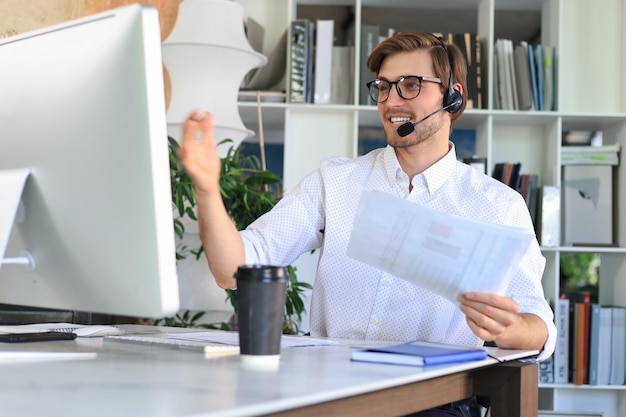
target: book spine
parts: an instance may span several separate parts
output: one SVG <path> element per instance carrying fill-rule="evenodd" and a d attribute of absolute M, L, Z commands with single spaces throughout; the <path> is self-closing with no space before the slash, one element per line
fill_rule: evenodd
<path fill-rule="evenodd" d="M 625 379 L 626 336 L 626 308 L 622 307 L 612 307 L 612 331 L 611 358 L 610 385 L 624 385 Z"/>
<path fill-rule="evenodd" d="M 350 46 L 333 46 L 332 51 L 332 62 L 333 62 L 331 74 L 331 97 L 330 102 L 334 104 L 353 104 L 353 79 L 352 75 L 354 72 L 354 47 Z"/>
<path fill-rule="evenodd" d="M 500 60 L 498 48 L 499 46 L 499 40 L 497 40 L 494 46 L 493 69 L 493 83 L 492 81 L 493 89 L 492 100 L 493 102 L 492 107 L 495 109 L 503 109 L 502 98 L 501 82 L 500 71 L 501 71 L 500 64 Z"/>
<path fill-rule="evenodd" d="M 511 70 L 510 65 L 508 45 L 508 39 L 499 39 L 497 44 L 498 50 L 498 55 L 499 79 L 500 83 L 502 110 L 514 110 L 514 99 L 512 87 Z"/>
<path fill-rule="evenodd" d="M 515 71 L 518 95 L 519 110 L 533 110 L 533 102 L 532 91 L 530 83 L 530 76 L 528 68 L 527 53 L 526 47 L 522 44 L 515 45 L 514 54 Z"/>
<path fill-rule="evenodd" d="M 555 383 L 560 383 L 564 384 L 568 382 L 569 354 L 569 307 L 570 301 L 566 298 L 561 298 L 555 301 L 555 322 L 557 329 L 557 337 L 554 355 Z"/>
<path fill-rule="evenodd" d="M 466 61 L 467 71 L 467 91 L 468 89 L 466 108 L 468 109 L 477 108 L 478 104 L 476 78 L 477 80 L 476 67 L 477 63 L 475 59 L 476 48 L 474 40 L 475 40 L 475 35 L 468 33 L 462 33 L 458 34 L 452 34 L 450 37 L 454 45 L 458 47 Z"/>
<path fill-rule="evenodd" d="M 570 331 L 570 355 L 572 371 L 571 376 L 571 382 L 578 384 L 588 384 L 589 344 L 589 322 L 591 306 L 590 300 L 591 296 L 588 291 L 565 291 L 562 295 L 570 300 Z"/>
<path fill-rule="evenodd" d="M 378 43 L 380 29 L 378 25 L 362 25 L 361 30 L 360 57 L 359 104 L 364 105 L 373 105 L 377 104 L 370 98 L 366 83 L 374 79 L 376 75 L 367 69 L 367 61 L 372 51 Z"/>
<path fill-rule="evenodd" d="M 552 356 L 545 360 L 538 363 L 539 371 L 539 383 L 554 383 L 554 357 Z"/>
<path fill-rule="evenodd" d="M 612 329 L 612 308 L 609 306 L 601 306 L 600 315 L 600 324 L 599 347 L 598 351 L 599 357 L 598 363 L 597 380 L 598 385 L 609 385 L 611 368 Z"/>
<path fill-rule="evenodd" d="M 486 74 L 486 70 L 483 66 L 485 65 L 485 60 L 482 59 L 482 55 L 483 51 L 481 35 L 475 34 L 473 36 L 474 41 L 474 45 L 473 49 L 474 53 L 474 57 L 476 65 L 476 96 L 477 100 L 476 107 L 479 108 L 487 108 L 486 98 L 486 94 L 483 94 L 484 90 L 483 85 L 483 79 L 482 81 L 483 74 Z"/>
<path fill-rule="evenodd" d="M 553 56 L 553 48 L 549 46 L 543 46 L 543 62 L 544 70 L 543 74 L 544 78 L 544 110 L 549 111 L 554 110 L 553 103 L 554 105 L 554 79 Z"/>
<path fill-rule="evenodd" d="M 538 89 L 538 96 L 539 106 L 538 111 L 545 110 L 544 103 L 544 94 L 545 96 L 544 87 L 544 74 L 543 53 L 541 44 L 534 47 L 535 53 L 535 63 L 537 71 Z"/>
<path fill-rule="evenodd" d="M 575 303 L 575 353 L 574 357 L 573 382 L 577 385 L 586 384 L 585 379 L 587 375 L 587 364 L 585 361 L 585 346 L 586 342 L 585 338 L 586 312 L 584 303 Z"/>
<path fill-rule="evenodd" d="M 519 110 L 518 88 L 517 85 L 515 65 L 514 58 L 514 49 L 512 40 L 508 39 L 505 42 L 507 55 L 508 71 L 507 75 L 510 81 L 510 86 L 512 94 L 512 110 Z"/>
<path fill-rule="evenodd" d="M 589 385 L 598 385 L 598 372 L 600 352 L 600 339 L 600 319 L 601 306 L 595 303 L 591 305 L 590 327 L 589 366 Z"/>
<path fill-rule="evenodd" d="M 303 103 L 307 102 L 306 97 L 307 86 L 310 81 L 308 75 L 307 66 L 311 65 L 308 59 L 308 38 L 311 34 L 308 28 L 308 21 L 305 19 L 299 19 L 291 22 L 291 43 L 290 47 L 289 88 L 289 101 L 292 103 Z"/>
<path fill-rule="evenodd" d="M 534 51 L 532 45 L 527 45 L 527 49 L 529 70 L 531 81 L 531 85 L 533 97 L 533 106 L 535 110 L 539 110 L 538 90 L 535 60 Z"/>

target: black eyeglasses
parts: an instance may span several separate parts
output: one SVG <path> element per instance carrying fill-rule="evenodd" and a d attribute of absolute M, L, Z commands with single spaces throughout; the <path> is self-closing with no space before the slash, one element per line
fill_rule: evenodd
<path fill-rule="evenodd" d="M 441 84 L 441 79 L 437 77 L 413 76 L 404 76 L 395 81 L 390 81 L 383 79 L 376 79 L 365 84 L 368 88 L 370 97 L 377 103 L 384 103 L 389 97 L 391 86 L 395 84 L 398 95 L 402 98 L 408 100 L 415 98 L 420 94 L 422 83 L 424 81 L 437 83 Z"/>

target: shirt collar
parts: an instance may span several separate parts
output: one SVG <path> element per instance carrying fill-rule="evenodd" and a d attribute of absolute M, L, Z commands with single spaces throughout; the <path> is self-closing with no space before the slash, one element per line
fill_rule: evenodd
<path fill-rule="evenodd" d="M 449 151 L 442 159 L 438 161 L 422 173 L 430 194 L 432 195 L 439 188 L 452 176 L 457 162 L 456 153 L 454 144 L 450 140 L 449 145 Z M 385 168 L 389 182 L 395 183 L 401 168 L 393 147 L 388 145 L 385 150 L 383 155 Z"/>

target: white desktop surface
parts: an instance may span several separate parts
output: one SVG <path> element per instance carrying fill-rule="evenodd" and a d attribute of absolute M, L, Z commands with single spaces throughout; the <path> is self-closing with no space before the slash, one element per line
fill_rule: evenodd
<path fill-rule="evenodd" d="M 206 359 L 202 352 L 106 341 L 101 338 L 79 338 L 74 341 L 39 342 L 14 344 L 0 343 L 0 352 L 15 351 L 98 352 L 94 359 L 57 361 L 4 363 L 0 365 L 0 405 L 2 415 L 26 417 L 35 416 L 140 416 L 163 417 L 186 416 L 250 416 L 275 412 L 328 401 L 494 364 L 497 360 L 490 358 L 481 361 L 429 367 L 416 367 L 352 362 L 350 358 L 351 346 L 365 346 L 366 342 L 345 341 L 336 346 L 301 347 L 282 349 L 279 371 L 259 371 L 244 369 L 238 355 Z M 123 326 L 129 332 L 148 328 L 137 326 Z M 499 350 L 498 356 L 519 353 Z M 518 356 L 528 356 L 535 352 L 526 352 Z M 167 329 L 175 332 L 182 329 Z"/>

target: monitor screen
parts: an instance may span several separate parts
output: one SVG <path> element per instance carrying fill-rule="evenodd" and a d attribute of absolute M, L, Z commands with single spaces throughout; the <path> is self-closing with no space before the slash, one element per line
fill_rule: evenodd
<path fill-rule="evenodd" d="M 172 212 L 160 30 L 157 8 L 135 4 L 46 28 L 0 40 L 0 187 L 4 187 L 1 174 L 24 168 L 29 170 L 15 222 L 5 245 L 0 242 L 0 258 L 6 261 L 0 265 L 0 303 L 16 305 L 141 317 L 161 317 L 178 311 L 179 301 Z M 34 268 L 10 261 L 23 258 L 24 249 L 32 256 Z M 13 188 L 5 186 L 0 195 L 9 196 Z"/>

